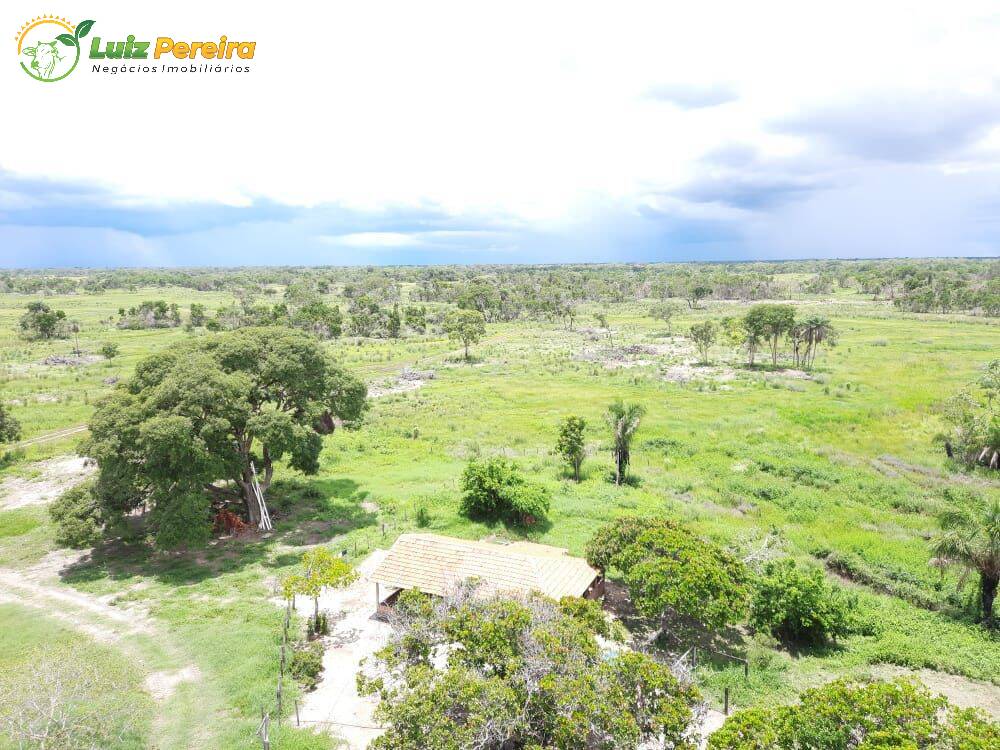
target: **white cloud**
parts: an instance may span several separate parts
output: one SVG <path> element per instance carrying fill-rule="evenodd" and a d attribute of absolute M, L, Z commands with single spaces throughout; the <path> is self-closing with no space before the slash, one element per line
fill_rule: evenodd
<path fill-rule="evenodd" d="M 90 34 L 114 41 L 132 33 L 145 40 L 168 34 L 180 39 L 248 38 L 257 42 L 251 73 L 214 75 L 96 74 L 84 68 L 60 83 L 41 85 L 22 74 L 10 53 L 0 77 L 9 112 L 51 113 L 0 120 L 0 167 L 18 175 L 88 183 L 107 188 L 122 204 L 204 201 L 242 207 L 260 200 L 305 207 L 333 204 L 362 213 L 431 206 L 449 216 L 476 216 L 480 225 L 512 224 L 538 230 L 589 224 L 596 213 L 675 205 L 696 188 L 724 196 L 774 186 L 767 158 L 821 160 L 816 173 L 847 180 L 862 156 L 823 151 L 824 139 L 807 128 L 782 130 L 781 122 L 814 122 L 813 112 L 868 106 L 873 92 L 892 91 L 919 105 L 923 92 L 944 91 L 1000 102 L 993 82 L 1000 81 L 1000 16 L 993 2 L 850 1 L 823 7 L 798 1 L 670 3 L 527 2 L 391 1 L 300 6 L 183 0 L 166 5 L 109 1 L 87 6 L 97 22 Z M 417 231 L 348 231 L 320 233 L 326 243 L 357 248 L 411 247 L 441 241 Z M 761 156 L 749 178 L 735 167 L 720 178 L 703 156 L 740 142 Z M 39 9 L 22 2 L 0 7 L 0 26 L 13 32 Z M 852 144 L 894 139 L 890 126 L 866 141 L 864 108 L 850 118 Z M 963 170 L 976 168 L 978 144 L 971 143 L 962 156 Z M 715 213 L 738 221 L 747 211 L 719 208 Z M 973 133 L 998 139 L 986 122 Z M 755 201 L 741 196 L 740 205 L 762 210 Z M 794 178 L 809 187 L 815 182 L 805 173 Z M 666 107 L 649 92 L 681 105 Z M 679 213 L 709 210 L 680 206 Z"/>

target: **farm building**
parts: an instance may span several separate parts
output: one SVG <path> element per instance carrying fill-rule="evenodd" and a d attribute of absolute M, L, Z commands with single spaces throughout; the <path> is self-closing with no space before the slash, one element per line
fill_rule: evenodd
<path fill-rule="evenodd" d="M 598 598 L 604 594 L 604 580 L 601 574 L 580 558 L 569 556 L 565 549 L 521 541 L 510 543 L 496 543 L 466 540 L 425 533 L 402 534 L 373 572 L 371 578 L 375 583 L 376 604 L 379 608 L 391 606 L 400 590 L 414 589 L 430 595 L 442 596 L 456 584 L 470 578 L 480 579 L 491 592 L 529 593 L 535 591 L 556 599 L 566 596 Z"/>

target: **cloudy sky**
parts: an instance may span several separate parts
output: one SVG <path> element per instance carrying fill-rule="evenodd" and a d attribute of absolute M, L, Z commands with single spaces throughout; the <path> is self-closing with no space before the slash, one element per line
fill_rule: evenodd
<path fill-rule="evenodd" d="M 7 28 L 7 64 L 0 67 L 5 116 L 0 121 L 0 266 L 54 266 L 622 261 L 970 255 L 997 257 L 1000 244 L 1000 4 L 994 2 L 697 2 L 340 1 L 331 3 L 195 2 L 87 2 L 93 37 L 212 41 L 220 36 L 257 42 L 250 72 L 238 74 L 100 74 L 85 63 L 67 79 L 47 85 L 32 80 L 17 66 L 15 38 L 21 23 L 42 12 L 75 14 L 76 2 L 60 7 L 10 0 L 0 7 L 0 28 Z"/>

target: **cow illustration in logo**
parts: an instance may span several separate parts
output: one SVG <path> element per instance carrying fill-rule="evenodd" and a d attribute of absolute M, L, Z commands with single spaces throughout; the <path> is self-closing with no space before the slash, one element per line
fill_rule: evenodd
<path fill-rule="evenodd" d="M 39 42 L 33 47 L 23 48 L 22 53 L 33 58 L 29 66 L 39 77 L 48 80 L 52 78 L 58 63 L 65 57 L 59 54 L 57 46 L 58 42 L 54 40 L 49 42 Z"/>
<path fill-rule="evenodd" d="M 54 82 L 67 77 L 76 68 L 81 56 L 80 40 L 88 34 L 95 21 L 89 20 L 83 21 L 74 26 L 67 19 L 54 16 L 39 16 L 25 23 L 21 28 L 17 38 L 19 62 L 23 70 L 34 79 L 43 82 Z"/>

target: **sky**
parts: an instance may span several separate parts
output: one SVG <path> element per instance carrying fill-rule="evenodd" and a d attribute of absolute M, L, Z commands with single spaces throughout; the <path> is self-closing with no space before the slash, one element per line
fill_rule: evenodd
<path fill-rule="evenodd" d="M 0 30 L 7 29 L 7 63 L 0 67 L 5 116 L 0 119 L 0 267 L 616 262 L 908 256 L 1000 256 L 1000 5 L 995 2 L 683 2 L 337 1 L 328 3 L 194 2 L 147 3 L 89 0 L 90 38 L 212 41 L 221 36 L 256 43 L 248 71 L 236 73 L 101 73 L 86 59 L 63 81 L 40 83 L 20 70 L 16 39 L 23 23 L 42 13 L 62 14 L 77 24 L 77 2 L 60 6 L 9 0 L 0 6 Z"/>

